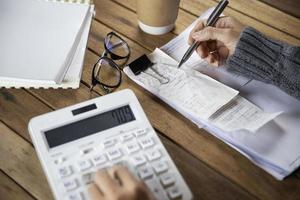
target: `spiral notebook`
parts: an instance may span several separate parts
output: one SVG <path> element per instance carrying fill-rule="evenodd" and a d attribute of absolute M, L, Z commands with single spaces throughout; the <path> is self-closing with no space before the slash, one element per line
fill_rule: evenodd
<path fill-rule="evenodd" d="M 77 1 L 80 3 L 72 3 L 48 1 L 26 0 L 4 0 L 0 2 L 0 8 L 2 15 L 0 22 L 1 27 L 6 27 L 0 30 L 1 34 L 0 40 L 2 45 L 0 48 L 0 61 L 1 65 L 0 74 L 0 87 L 13 88 L 75 88 L 79 87 L 86 45 L 94 7 L 88 4 L 89 1 Z M 31 12 L 33 8 L 36 12 Z M 53 13 L 56 13 L 54 17 Z"/>

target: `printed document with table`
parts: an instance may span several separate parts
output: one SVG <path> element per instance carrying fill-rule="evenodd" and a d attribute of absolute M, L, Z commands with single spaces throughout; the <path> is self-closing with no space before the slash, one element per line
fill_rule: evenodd
<path fill-rule="evenodd" d="M 284 93 L 274 86 L 242 77 L 227 71 L 226 67 L 214 68 L 209 66 L 194 53 L 190 59 L 182 69 L 177 69 L 177 65 L 188 47 L 187 40 L 190 32 L 196 22 L 191 25 L 177 37 L 161 48 L 161 50 L 157 49 L 147 57 L 155 64 L 151 66 L 163 76 L 160 78 L 170 78 L 169 82 L 163 84 L 153 73 L 151 69 L 147 69 L 143 73 L 136 75 L 127 67 L 123 70 L 130 78 L 143 87 L 163 100 L 186 117 L 218 138 L 222 140 L 241 153 L 257 165 L 261 167 L 278 179 L 281 180 L 300 166 L 300 150 L 299 146 L 300 136 L 297 132 L 300 128 L 299 122 L 300 114 L 300 102 Z M 207 17 L 212 10 L 208 10 L 201 18 Z"/>

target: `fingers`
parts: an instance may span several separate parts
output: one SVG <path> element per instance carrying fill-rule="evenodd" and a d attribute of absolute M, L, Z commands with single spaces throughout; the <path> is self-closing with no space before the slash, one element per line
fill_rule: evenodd
<path fill-rule="evenodd" d="M 93 183 L 94 184 L 90 184 L 88 188 L 88 191 L 90 195 L 90 198 L 93 200 L 100 200 L 104 199 L 104 196 L 103 195 L 97 186 Z"/>
<path fill-rule="evenodd" d="M 114 176 L 119 179 L 121 185 L 124 186 L 133 185 L 137 184 L 138 181 L 137 180 L 129 171 L 127 168 L 119 166 L 116 166 L 112 168 L 111 171 Z"/>
<path fill-rule="evenodd" d="M 204 42 L 202 43 L 198 46 L 196 52 L 197 50 L 198 55 L 203 59 L 205 59 L 209 54 L 209 50 L 207 46 L 207 44 L 208 43 Z"/>
<path fill-rule="evenodd" d="M 205 21 L 202 21 L 202 20 L 198 22 L 195 26 L 190 33 L 188 41 L 189 45 L 191 45 L 194 41 L 193 37 L 191 36 L 196 32 L 197 32 L 201 30 L 205 27 Z"/>
<path fill-rule="evenodd" d="M 220 57 L 218 52 L 216 51 L 217 52 L 210 53 L 209 57 L 206 60 L 209 64 L 215 67 L 218 67 L 220 62 Z"/>
<path fill-rule="evenodd" d="M 94 181 L 97 186 L 102 192 L 105 195 L 112 193 L 117 190 L 118 190 L 120 186 L 119 186 L 117 182 L 114 178 L 110 176 L 107 170 L 101 170 L 96 173 Z"/>
<path fill-rule="evenodd" d="M 192 36 L 193 39 L 199 42 L 202 42 L 212 40 L 216 40 L 220 41 L 224 43 L 225 43 L 229 42 L 227 40 L 228 37 L 226 36 L 230 33 L 228 32 L 232 29 L 219 28 L 211 27 L 206 27 L 206 28 L 200 31 L 193 33 Z"/>
<path fill-rule="evenodd" d="M 92 200 L 102 200 L 123 199 L 136 199 L 153 200 L 154 198 L 152 194 L 148 189 L 144 183 L 138 180 L 129 172 L 127 168 L 120 166 L 115 166 L 107 170 L 102 170 L 97 172 L 94 179 L 94 183 L 89 186 L 88 191 Z"/>
<path fill-rule="evenodd" d="M 217 49 L 212 50 L 208 47 L 205 45 L 199 45 L 197 49 L 197 52 L 198 54 L 201 58 L 206 60 L 207 62 L 208 63 L 213 66 L 218 67 L 221 62 L 219 53 Z"/>

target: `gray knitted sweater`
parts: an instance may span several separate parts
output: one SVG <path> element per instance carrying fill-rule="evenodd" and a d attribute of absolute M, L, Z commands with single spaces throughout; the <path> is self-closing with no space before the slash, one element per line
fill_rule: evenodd
<path fill-rule="evenodd" d="M 295 97 L 300 100 L 300 47 L 288 45 L 288 44 L 275 40 L 265 36 L 251 27 L 247 27 L 242 32 L 235 51 L 233 55 L 229 57 L 226 63 L 230 70 L 248 77 L 254 79 L 273 84 L 290 95 Z"/>

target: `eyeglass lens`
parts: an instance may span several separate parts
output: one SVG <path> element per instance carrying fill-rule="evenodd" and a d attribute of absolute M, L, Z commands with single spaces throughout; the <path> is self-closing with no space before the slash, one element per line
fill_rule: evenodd
<path fill-rule="evenodd" d="M 111 53 L 124 58 L 128 56 L 129 54 L 129 48 L 126 43 L 126 42 L 116 35 L 114 34 L 110 34 L 106 37 L 105 42 L 106 50 L 110 53 Z"/>
<path fill-rule="evenodd" d="M 118 68 L 117 70 L 117 67 L 112 65 L 110 62 L 105 59 L 100 59 L 98 63 L 96 64 L 94 72 L 94 77 L 100 82 L 106 85 L 114 87 L 114 86 L 118 85 L 119 82 L 121 77 L 120 76 L 120 72 Z"/>

